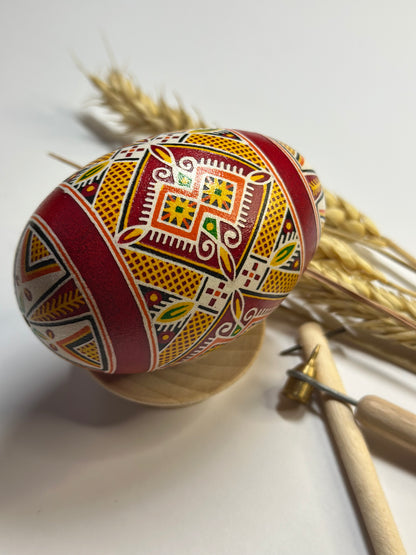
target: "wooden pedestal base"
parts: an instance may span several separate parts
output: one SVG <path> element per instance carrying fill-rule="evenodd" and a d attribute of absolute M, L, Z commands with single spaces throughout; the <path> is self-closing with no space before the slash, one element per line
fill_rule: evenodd
<path fill-rule="evenodd" d="M 104 387 L 111 392 L 129 400 L 147 405 L 165 407 L 183 406 L 200 402 L 229 386 L 245 373 L 256 356 L 261 345 L 266 324 L 262 322 L 237 339 L 215 350 L 199 359 L 150 373 L 142 374 L 108 375 L 90 372 L 93 377 Z"/>

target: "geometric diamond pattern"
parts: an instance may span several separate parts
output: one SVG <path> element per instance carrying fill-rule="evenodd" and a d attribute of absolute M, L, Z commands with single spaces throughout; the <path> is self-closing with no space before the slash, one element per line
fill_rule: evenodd
<path fill-rule="evenodd" d="M 38 261 L 51 255 L 50 251 L 46 247 L 35 234 L 32 234 L 32 238 L 30 250 L 30 263 L 32 264 Z"/>

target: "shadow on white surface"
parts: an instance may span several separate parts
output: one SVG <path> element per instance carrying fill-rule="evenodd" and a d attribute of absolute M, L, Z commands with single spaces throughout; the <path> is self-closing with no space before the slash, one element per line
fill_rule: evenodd
<path fill-rule="evenodd" d="M 316 410 L 313 404 L 305 405 L 292 400 L 284 396 L 279 390 L 275 395 L 275 408 L 279 415 L 286 420 L 301 421 L 307 411 L 308 412 L 320 417 L 320 412 Z M 276 403 L 277 398 L 277 405 Z"/>
<path fill-rule="evenodd" d="M 121 483 L 128 488 L 128 477 L 134 469 L 135 480 L 142 481 L 152 470 L 149 466 L 149 458 L 168 443 L 174 441 L 194 425 L 197 419 L 182 409 L 156 409 L 135 404 L 111 394 L 102 388 L 84 370 L 73 367 L 60 382 L 49 390 L 45 387 L 37 398 L 33 398 L 10 424 L 0 444 L 0 513 L 5 515 L 14 522 L 24 518 L 26 512 L 31 515 L 47 503 L 49 512 L 55 508 L 70 510 L 77 506 L 83 496 L 90 497 L 89 489 L 94 480 L 101 486 L 92 503 L 98 498 L 107 499 L 115 495 Z M 110 483 L 111 472 L 123 459 L 127 460 L 127 475 L 113 476 Z M 68 487 L 71 482 L 73 490 L 68 495 Z"/>
<path fill-rule="evenodd" d="M 140 415 L 140 413 L 147 410 L 145 407 L 129 402 L 111 394 L 101 387 L 97 387 L 97 384 L 87 372 L 81 368 L 72 367 L 64 381 L 38 401 L 33 408 L 33 413 L 44 414 L 61 418 L 84 425 L 98 427 L 115 425 Z"/>

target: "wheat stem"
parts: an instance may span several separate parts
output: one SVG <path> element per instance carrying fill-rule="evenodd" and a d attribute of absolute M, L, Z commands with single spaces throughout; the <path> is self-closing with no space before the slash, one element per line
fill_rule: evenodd
<path fill-rule="evenodd" d="M 370 299 L 359 293 L 343 285 L 342 285 L 310 268 L 305 269 L 305 275 L 311 277 L 316 280 L 351 297 L 351 298 L 368 306 L 379 312 L 384 314 L 396 320 L 406 327 L 407 327 L 416 331 L 416 322 L 412 321 L 389 307 L 382 304 L 374 300 Z"/>
<path fill-rule="evenodd" d="M 72 167 L 76 169 L 80 169 L 83 167 L 82 166 L 74 162 L 73 162 L 62 156 L 52 152 L 49 152 L 48 155 L 49 156 Z"/>
<path fill-rule="evenodd" d="M 386 242 L 387 242 L 387 246 L 407 260 L 409 264 L 410 268 L 416 271 L 416 258 L 414 257 L 409 253 L 393 241 L 387 238 L 385 238 Z"/>
<path fill-rule="evenodd" d="M 380 246 L 379 242 L 375 242 L 370 239 L 365 240 L 355 239 L 346 233 L 330 227 L 326 225 L 325 230 L 325 234 L 334 236 L 344 240 L 347 244 L 357 244 L 373 250 L 388 258 L 394 262 L 402 266 L 407 269 L 412 271 L 416 271 L 416 265 L 411 264 L 402 258 L 401 258 L 385 249 L 388 245 L 388 240 Z M 410 254 L 405 251 L 407 255 L 405 258 L 412 258 Z"/>

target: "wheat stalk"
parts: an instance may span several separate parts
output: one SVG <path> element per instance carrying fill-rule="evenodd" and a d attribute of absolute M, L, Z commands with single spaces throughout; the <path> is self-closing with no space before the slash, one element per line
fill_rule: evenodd
<path fill-rule="evenodd" d="M 208 126 L 199 115 L 193 116 L 186 111 L 179 99 L 177 99 L 177 107 L 170 106 L 162 96 L 156 102 L 129 78 L 119 70 L 113 67 L 109 72 L 105 80 L 95 75 L 87 74 L 88 78 L 100 94 L 100 103 L 119 116 L 120 122 L 123 126 L 126 134 L 156 134 L 164 132 L 195 128 L 203 128 Z"/>
<path fill-rule="evenodd" d="M 403 263 L 411 269 L 416 271 L 416 260 L 413 256 L 391 240 L 383 236 L 371 219 L 366 216 L 344 199 L 326 190 L 325 195 L 327 208 L 326 213 L 326 224 L 327 232 L 338 236 L 349 242 L 357 242 L 373 248 L 386 255 L 392 257 L 388 250 L 389 248 L 398 256 L 394 257 L 397 262 Z"/>
<path fill-rule="evenodd" d="M 342 326 L 347 333 L 336 334 L 336 339 L 341 342 L 363 350 L 381 359 L 386 360 L 396 365 L 416 373 L 416 362 L 414 350 L 405 345 L 399 344 L 392 340 L 382 337 L 379 341 L 372 331 L 368 332 L 365 328 L 361 328 L 358 323 L 353 320 L 350 324 L 347 319 L 342 319 Z M 340 325 L 340 320 L 326 309 L 325 305 L 321 306 L 317 305 L 315 307 L 310 304 L 305 304 L 304 299 L 299 299 L 296 293 L 289 297 L 281 307 L 270 318 L 274 318 L 279 320 L 283 317 L 285 322 L 294 325 L 299 325 L 304 322 L 312 319 L 318 322 L 326 329 L 337 329 Z"/>
<path fill-rule="evenodd" d="M 298 287 L 296 292 L 304 297 L 312 304 L 323 304 L 327 303 L 332 312 L 347 317 L 374 318 L 383 319 L 388 317 L 400 325 L 400 329 L 413 334 L 413 338 L 416 343 L 416 321 L 415 317 L 416 303 L 408 300 L 404 296 L 386 290 L 373 284 L 353 277 L 340 271 L 316 270 L 316 264 L 312 261 Z M 359 302 L 352 303 L 350 298 Z"/>
<path fill-rule="evenodd" d="M 319 265 L 321 270 L 323 265 L 329 268 L 342 268 L 348 272 L 353 272 L 355 276 L 365 280 L 376 281 L 383 284 L 404 294 L 416 298 L 416 292 L 395 283 L 389 279 L 379 270 L 372 264 L 357 252 L 349 243 L 331 235 L 327 227 L 321 238 L 318 249 L 313 260 Z"/>
<path fill-rule="evenodd" d="M 361 246 L 376 251 L 416 272 L 416 259 L 394 242 L 382 235 L 375 224 L 364 214 L 344 199 L 326 190 L 326 222 L 319 248 L 307 271 L 285 304 L 292 314 L 301 314 L 303 319 L 313 317 L 327 326 L 336 322 L 345 326 L 348 330 L 347 339 L 354 344 L 410 370 L 416 371 L 415 357 L 416 353 L 416 292 L 403 287 L 391 279 L 359 252 Z M 99 102 L 119 117 L 126 135 L 154 134 L 183 129 L 208 127 L 201 117 L 190 115 L 178 99 L 178 107 L 169 106 L 163 98 L 155 101 L 118 69 L 112 68 L 104 80 L 92 74 L 87 76 L 99 92 Z M 372 339 L 382 341 L 383 349 L 371 343 Z M 396 353 L 395 348 L 401 348 L 404 352 Z M 277 317 L 283 312 L 277 310 Z"/>

